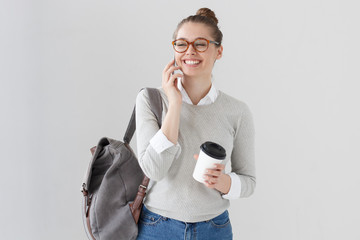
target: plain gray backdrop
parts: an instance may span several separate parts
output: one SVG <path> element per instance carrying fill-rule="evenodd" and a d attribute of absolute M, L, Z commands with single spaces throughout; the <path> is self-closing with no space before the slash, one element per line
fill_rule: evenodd
<path fill-rule="evenodd" d="M 81 218 L 81 199 L 80 186 L 91 155 L 89 149 L 103 136 L 122 139 L 139 90 L 143 87 L 157 87 L 161 85 L 161 72 L 173 55 L 171 44 L 173 31 L 180 20 L 194 13 L 201 7 L 208 7 L 214 10 L 219 20 L 219 25 L 224 35 L 224 57 L 216 63 L 213 74 L 217 88 L 247 103 L 253 112 L 256 131 L 256 151 L 257 187 L 254 195 L 249 198 L 231 201 L 230 213 L 235 240 L 317 240 L 360 239 L 359 146 L 360 140 L 359 86 L 360 47 L 358 1 L 336 0 L 323 1 L 319 0 L 291 1 L 286 0 L 226 1 L 157 1 L 31 0 L 0 0 L 0 104 L 1 110 L 0 239 L 86 239 Z"/>

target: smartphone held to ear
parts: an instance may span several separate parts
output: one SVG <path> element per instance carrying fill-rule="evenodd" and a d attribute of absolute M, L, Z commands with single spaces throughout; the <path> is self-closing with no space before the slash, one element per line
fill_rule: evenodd
<path fill-rule="evenodd" d="M 180 70 L 176 70 L 172 73 L 173 75 L 179 73 L 183 75 L 183 72 L 179 69 Z M 174 59 L 174 66 L 177 66 L 175 58 Z M 181 78 L 183 77 L 178 77 L 177 80 L 180 81 L 181 81 Z"/>

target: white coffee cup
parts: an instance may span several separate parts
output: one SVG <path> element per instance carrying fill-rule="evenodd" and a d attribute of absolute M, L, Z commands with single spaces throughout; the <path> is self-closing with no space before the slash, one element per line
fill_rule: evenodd
<path fill-rule="evenodd" d="M 213 142 L 207 141 L 200 146 L 200 151 L 199 155 L 193 174 L 193 178 L 198 181 L 202 183 L 205 183 L 204 176 L 206 170 L 214 168 L 214 164 L 221 164 L 226 157 L 226 152 L 224 148 L 218 144 Z"/>

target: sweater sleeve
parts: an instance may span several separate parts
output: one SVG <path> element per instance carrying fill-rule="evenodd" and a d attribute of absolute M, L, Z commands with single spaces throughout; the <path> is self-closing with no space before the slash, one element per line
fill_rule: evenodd
<path fill-rule="evenodd" d="M 240 179 L 241 183 L 241 191 L 240 198 L 244 197 L 248 197 L 253 194 L 256 185 L 255 168 L 255 147 L 254 149 L 255 132 L 252 114 L 250 110 L 246 104 L 244 104 L 244 108 L 242 112 L 241 116 L 238 121 L 237 128 L 234 139 L 234 145 L 233 150 L 231 156 L 232 172 L 235 172 Z"/>
<path fill-rule="evenodd" d="M 139 164 L 143 171 L 146 176 L 155 181 L 159 181 L 165 177 L 175 158 L 179 155 L 180 147 L 178 144 L 170 147 L 159 153 L 156 151 L 150 143 L 150 141 L 155 135 L 159 131 L 159 127 L 156 119 L 154 115 L 151 110 L 149 102 L 149 98 L 146 91 L 143 90 L 138 93 L 136 100 L 136 130 L 137 146 L 138 158 Z"/>

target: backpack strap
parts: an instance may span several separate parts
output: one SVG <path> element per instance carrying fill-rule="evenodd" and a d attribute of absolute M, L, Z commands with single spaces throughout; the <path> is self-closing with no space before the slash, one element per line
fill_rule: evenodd
<path fill-rule="evenodd" d="M 143 88 L 139 91 L 141 91 L 144 89 L 148 92 L 150 103 L 150 105 L 151 109 L 155 116 L 157 120 L 159 128 L 161 128 L 162 122 L 162 113 L 163 109 L 162 104 L 162 100 L 160 92 L 157 88 Z M 136 106 L 135 104 L 132 114 L 126 131 L 123 139 L 124 143 L 129 144 L 133 136 L 136 129 Z"/>
<path fill-rule="evenodd" d="M 146 194 L 146 191 L 150 180 L 144 173 L 143 182 L 139 185 L 137 194 L 133 202 L 129 204 L 132 214 L 136 223 L 137 223 L 141 212 L 143 200 Z M 156 118 L 160 129 L 161 128 L 162 122 L 162 100 L 161 95 L 159 90 L 155 88 L 142 88 L 140 91 L 144 89 L 148 92 L 150 103 L 150 107 Z M 135 104 L 131 118 L 129 123 L 123 140 L 124 140 L 125 145 L 128 145 L 130 142 L 136 129 L 135 114 L 136 105 Z"/>

